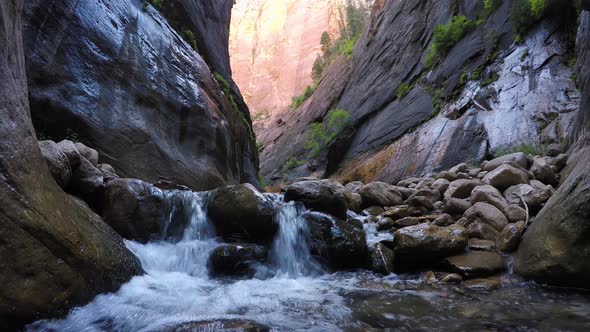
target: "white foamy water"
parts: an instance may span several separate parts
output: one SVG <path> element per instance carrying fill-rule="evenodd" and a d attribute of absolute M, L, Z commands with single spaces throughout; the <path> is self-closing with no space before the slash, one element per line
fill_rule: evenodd
<path fill-rule="evenodd" d="M 308 244 L 309 231 L 302 217 L 303 208 L 293 203 L 283 203 L 276 216 L 280 229 L 269 254 L 272 268 L 276 276 L 270 279 L 220 280 L 208 278 L 207 262 L 210 252 L 221 243 L 215 236 L 214 227 L 208 222 L 202 196 L 186 192 L 169 197 L 175 202 L 166 226 L 185 222 L 186 226 L 181 241 L 175 242 L 163 240 L 144 244 L 126 240 L 126 245 L 140 260 L 147 275 L 135 277 L 117 292 L 98 296 L 88 305 L 75 309 L 63 320 L 42 321 L 29 326 L 29 331 L 162 331 L 184 322 L 238 318 L 248 319 L 267 324 L 279 329 L 337 330 L 338 323 L 349 316 L 349 310 L 329 279 L 317 277 L 321 270 L 311 256 Z M 161 238 L 168 238 L 166 231 Z"/>

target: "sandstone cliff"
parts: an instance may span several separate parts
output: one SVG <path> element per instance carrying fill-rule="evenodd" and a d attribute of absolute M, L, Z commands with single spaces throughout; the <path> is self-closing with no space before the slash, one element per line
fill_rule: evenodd
<path fill-rule="evenodd" d="M 103 162 L 113 165 L 120 175 L 153 181 L 163 178 L 198 189 L 210 189 L 228 183 L 248 182 L 255 183 L 258 165 L 256 149 L 247 108 L 242 101 L 237 87 L 231 83 L 227 47 L 229 17 L 232 1 L 196 1 L 182 0 L 166 2 L 175 6 L 162 8 L 168 19 L 182 27 L 182 31 L 175 31 L 166 19 L 146 1 L 128 0 L 114 2 L 34 0 L 25 2 L 24 35 L 32 116 L 37 131 L 55 140 L 60 140 L 69 134 L 98 150 L 104 158 Z M 191 46 L 184 39 L 187 30 L 194 35 L 195 45 Z M 217 81 L 212 72 L 219 72 Z"/>
<path fill-rule="evenodd" d="M 259 140 L 263 143 L 261 171 L 271 180 L 279 181 L 312 173 L 322 176 L 332 176 L 344 180 L 379 180 L 394 182 L 411 175 L 421 175 L 450 167 L 460 162 L 477 162 L 487 155 L 522 145 L 538 146 L 555 142 L 565 147 L 572 143 L 565 134 L 573 129 L 580 97 L 572 77 L 573 71 L 566 59 L 572 48 L 568 41 L 575 19 L 567 18 L 567 13 L 556 14 L 536 24 L 520 44 L 515 44 L 511 12 L 513 1 L 505 1 L 486 18 L 482 20 L 449 51 L 432 70 L 426 69 L 425 62 L 435 26 L 449 22 L 453 16 L 464 15 L 474 22 L 481 17 L 483 1 L 399 1 L 377 1 L 368 28 L 357 44 L 351 60 L 341 58 L 334 62 L 313 96 L 297 110 L 274 115 L 265 131 L 260 133 Z M 304 146 L 310 124 L 324 121 L 329 109 L 342 108 L 351 114 L 351 128 L 341 133 L 319 157 L 310 160 Z M 296 159 L 305 165 L 292 169 L 285 169 L 284 164 L 291 159 Z M 398 94 L 401 85 L 407 88 L 406 94 Z"/>
<path fill-rule="evenodd" d="M 320 51 L 320 39 L 323 32 L 328 31 L 332 37 L 338 36 L 342 7 L 345 0 L 328 0 L 324 1 L 300 0 L 273 1 L 269 0 L 239 0 L 234 7 L 232 17 L 230 44 L 231 61 L 234 77 L 256 119 L 262 120 L 275 112 L 289 108 L 292 97 L 300 94 L 312 81 L 311 73 L 313 64 Z M 363 5 L 372 1 L 362 0 Z"/>

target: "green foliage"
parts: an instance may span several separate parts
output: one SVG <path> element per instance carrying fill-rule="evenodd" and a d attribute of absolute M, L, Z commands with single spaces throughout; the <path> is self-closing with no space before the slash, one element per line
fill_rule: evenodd
<path fill-rule="evenodd" d="M 323 56 L 324 59 L 328 59 L 331 55 L 331 51 L 332 43 L 331 38 L 328 32 L 324 31 L 322 34 L 320 42 L 321 46 L 321 49 Z"/>
<path fill-rule="evenodd" d="M 159 10 L 161 9 L 163 4 L 163 0 L 148 0 L 150 4 L 155 7 L 155 8 Z"/>
<path fill-rule="evenodd" d="M 315 84 L 319 83 L 319 82 L 323 76 L 324 68 L 325 64 L 324 63 L 324 59 L 320 56 L 318 55 L 312 67 L 312 78 Z"/>
<path fill-rule="evenodd" d="M 433 35 L 433 42 L 427 55 L 425 64 L 427 68 L 433 68 L 439 60 L 447 54 L 467 33 L 474 29 L 475 23 L 464 16 L 454 16 L 447 24 L 439 25 L 435 28 Z"/>
<path fill-rule="evenodd" d="M 525 60 L 530 54 L 530 50 L 527 48 L 523 53 L 520 58 L 520 60 L 521 62 Z"/>
<path fill-rule="evenodd" d="M 291 109 L 294 110 L 298 108 L 310 97 L 311 97 L 317 88 L 317 84 L 311 84 L 313 85 L 307 86 L 302 95 L 296 96 L 292 98 L 292 100 Z"/>
<path fill-rule="evenodd" d="M 513 24 L 513 29 L 515 33 L 515 42 L 519 43 L 522 39 L 523 36 L 534 23 L 545 16 L 550 0 L 515 0 L 511 12 L 511 17 Z"/>
<path fill-rule="evenodd" d="M 412 87 L 412 86 L 406 83 L 402 82 L 398 87 L 396 90 L 396 95 L 398 100 L 402 99 L 404 97 L 411 91 Z"/>
<path fill-rule="evenodd" d="M 483 0 L 483 10 L 480 16 L 481 19 L 485 19 L 491 15 L 502 3 L 502 0 Z"/>
<path fill-rule="evenodd" d="M 296 158 L 292 157 L 284 164 L 283 169 L 286 171 L 299 167 L 305 164 L 307 162 L 303 160 L 299 160 Z"/>
<path fill-rule="evenodd" d="M 506 148 L 496 150 L 492 153 L 495 158 L 509 154 L 520 152 L 524 153 L 528 155 L 542 155 L 546 154 L 547 150 L 547 146 L 543 145 L 538 145 L 522 144 L 522 145 Z"/>
<path fill-rule="evenodd" d="M 546 8 L 546 4 L 545 0 L 530 0 L 531 4 L 531 11 L 533 16 L 537 18 L 541 18 L 542 17 L 544 13 Z"/>
<path fill-rule="evenodd" d="M 497 81 L 498 81 L 499 77 L 497 73 L 493 73 L 492 75 L 485 80 L 480 83 L 480 86 L 483 87 L 489 86 L 491 84 Z"/>
<path fill-rule="evenodd" d="M 233 110 L 240 119 L 248 131 L 251 137 L 251 139 L 255 140 L 255 135 L 251 125 L 244 115 L 239 109 L 238 105 L 235 101 L 231 88 L 230 84 L 217 72 L 213 72 L 214 77 L 218 83 L 222 91 L 228 100 Z"/>
<path fill-rule="evenodd" d="M 194 32 L 188 29 L 184 29 L 182 33 L 183 38 L 195 51 L 199 51 L 198 50 L 196 39 Z"/>
<path fill-rule="evenodd" d="M 322 149 L 333 141 L 336 136 L 350 124 L 350 113 L 341 109 L 334 109 L 329 111 L 326 117 L 322 123 L 313 123 L 307 132 L 307 136 L 304 147 L 308 152 L 308 158 L 314 158 L 318 156 Z"/>

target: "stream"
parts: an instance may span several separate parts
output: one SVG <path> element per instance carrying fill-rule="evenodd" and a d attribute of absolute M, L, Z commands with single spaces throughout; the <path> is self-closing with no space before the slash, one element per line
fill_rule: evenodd
<path fill-rule="evenodd" d="M 482 331 L 590 331 L 590 294 L 568 290 L 542 287 L 510 275 L 503 276 L 504 288 L 490 292 L 477 292 L 465 290 L 456 285 L 435 284 L 430 286 L 422 282 L 419 275 L 399 275 L 379 276 L 367 271 L 328 273 L 312 258 L 308 244 L 309 232 L 301 215 L 305 210 L 300 205 L 282 202 L 280 198 L 273 197 L 282 205 L 276 216 L 279 223 L 279 231 L 270 249 L 268 266 L 260 266 L 252 279 L 209 278 L 207 267 L 208 254 L 222 242 L 207 219 L 205 197 L 200 193 L 175 192 L 175 209 L 169 219 L 184 218 L 186 226 L 180 241 L 166 240 L 165 233 L 162 239 L 145 244 L 126 240 L 126 245 L 140 260 L 146 274 L 135 277 L 115 293 L 99 295 L 88 305 L 72 310 L 64 319 L 38 321 L 28 326 L 26 331 L 126 331 L 169 331 L 186 322 L 242 319 L 264 324 L 277 331 L 368 331 L 389 328 L 398 331 L 455 331 L 459 330 Z M 381 236 L 371 225 L 364 225 L 369 244 L 379 241 Z M 215 325 L 211 325 L 207 330 L 215 331 Z"/>

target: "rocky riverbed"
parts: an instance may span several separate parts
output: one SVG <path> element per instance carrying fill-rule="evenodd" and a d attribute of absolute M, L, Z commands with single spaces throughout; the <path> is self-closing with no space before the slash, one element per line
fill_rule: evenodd
<path fill-rule="evenodd" d="M 40 321 L 27 326 L 28 331 L 163 331 L 194 331 L 222 328 L 250 331 L 283 330 L 345 330 L 350 331 L 390 328 L 405 330 L 491 329 L 496 330 L 582 330 L 590 327 L 590 300 L 585 292 L 551 289 L 526 280 L 513 272 L 513 256 L 526 229 L 556 190 L 568 156 L 555 149 L 548 157 L 514 153 L 475 165 L 460 164 L 449 170 L 427 177 L 406 179 L 394 185 L 381 182 L 341 184 L 333 180 L 302 178 L 284 187 L 280 193 L 264 193 L 246 184 L 197 193 L 172 183 L 150 184 L 139 180 L 119 178 L 111 167 L 99 163 L 100 157 L 96 151 L 81 144 L 44 141 L 39 143 L 53 176 L 68 191 L 87 201 L 126 241 L 126 247 L 138 257 L 146 273 L 131 280 L 116 293 L 101 295 L 88 305 L 71 311 L 65 319 Z"/>

